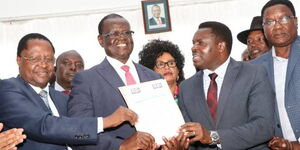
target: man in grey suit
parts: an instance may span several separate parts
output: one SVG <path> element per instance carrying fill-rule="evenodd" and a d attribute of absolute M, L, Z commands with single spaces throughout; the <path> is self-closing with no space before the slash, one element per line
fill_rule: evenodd
<path fill-rule="evenodd" d="M 270 51 L 263 55 L 259 58 L 252 61 L 252 63 L 262 64 L 267 70 L 269 80 L 276 93 L 275 120 L 275 137 L 269 144 L 272 149 L 296 149 L 300 149 L 299 141 L 300 135 L 300 79 L 300 38 L 297 32 L 298 22 L 293 4 L 289 1 L 285 0 L 273 0 L 266 3 L 262 9 L 261 14 L 263 18 L 263 27 L 266 38 L 273 46 Z"/>
<path fill-rule="evenodd" d="M 229 57 L 232 45 L 232 37 L 230 29 L 224 24 L 217 22 L 205 22 L 200 24 L 198 29 L 194 35 L 193 40 L 193 45 L 192 49 L 194 66 L 200 70 L 192 77 L 182 82 L 179 93 L 179 105 L 187 123 L 182 126 L 180 130 L 186 132 L 188 137 L 190 137 L 191 149 L 199 149 L 204 150 L 217 149 L 221 148 L 225 150 L 250 149 L 268 149 L 266 143 L 272 138 L 274 130 L 274 93 L 267 78 L 267 74 L 263 67 L 248 63 L 238 62 Z"/>
<path fill-rule="evenodd" d="M 148 81 L 161 78 L 162 77 L 158 74 L 145 67 L 135 63 L 129 59 L 131 53 L 134 45 L 132 37 L 133 31 L 131 31 L 129 22 L 124 18 L 117 14 L 111 14 L 104 17 L 100 22 L 98 27 L 99 33 L 98 40 L 100 44 L 104 49 L 107 55 L 105 59 L 100 64 L 95 66 L 90 69 L 77 73 L 74 77 L 72 83 L 72 89 L 68 105 L 68 115 L 74 117 L 106 116 L 112 113 L 120 106 L 127 107 L 127 106 L 118 88 L 118 87 L 131 84 Z M 102 133 L 98 134 L 98 144 L 90 146 L 79 146 L 74 149 L 97 150 L 113 150 L 150 149 L 155 148 L 155 143 L 154 139 L 150 134 L 137 131 L 132 125 L 125 121 L 124 123 L 112 129 L 106 130 Z"/>

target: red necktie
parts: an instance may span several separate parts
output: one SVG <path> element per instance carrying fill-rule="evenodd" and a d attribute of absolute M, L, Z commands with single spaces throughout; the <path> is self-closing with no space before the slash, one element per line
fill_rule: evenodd
<path fill-rule="evenodd" d="M 70 94 L 70 90 L 66 90 L 62 92 L 66 94 L 69 95 Z"/>
<path fill-rule="evenodd" d="M 136 83 L 134 79 L 129 70 L 130 69 L 129 66 L 125 65 L 124 65 L 120 68 L 125 71 L 125 74 L 127 85 L 137 84 Z"/>
<path fill-rule="evenodd" d="M 215 73 L 211 73 L 213 74 L 209 74 L 210 80 L 211 78 L 210 84 L 208 90 L 207 97 L 207 101 L 208 107 L 213 119 L 215 120 L 213 121 L 216 121 L 217 109 L 218 104 L 217 97 L 218 88 L 217 90 L 217 84 L 215 80 L 218 75 Z"/>

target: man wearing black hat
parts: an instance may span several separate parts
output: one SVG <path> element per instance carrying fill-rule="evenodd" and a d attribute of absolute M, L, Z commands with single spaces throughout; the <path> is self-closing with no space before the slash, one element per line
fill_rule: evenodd
<path fill-rule="evenodd" d="M 254 59 L 262 55 L 270 49 L 269 43 L 267 41 L 264 35 L 263 30 L 262 24 L 262 20 L 261 16 L 255 16 L 257 17 L 253 17 L 251 24 L 250 29 L 240 32 L 237 36 L 238 40 L 244 44 L 246 43 L 249 54 L 250 59 Z"/>
<path fill-rule="evenodd" d="M 273 46 L 271 50 L 262 56 L 254 60 L 253 63 L 262 64 L 267 70 L 269 79 L 276 93 L 276 102 L 275 113 L 276 111 L 275 137 L 269 142 L 269 146 L 273 149 L 288 150 L 296 150 L 300 149 L 300 107 L 300 59 L 300 38 L 297 31 L 298 27 L 298 22 L 293 4 L 287 0 L 271 0 L 266 3 L 262 9 L 261 14 L 263 21 L 263 28 L 267 39 Z"/>

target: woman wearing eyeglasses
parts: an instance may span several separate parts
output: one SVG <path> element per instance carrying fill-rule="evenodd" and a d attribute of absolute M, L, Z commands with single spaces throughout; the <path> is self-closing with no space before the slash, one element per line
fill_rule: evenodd
<path fill-rule="evenodd" d="M 181 53 L 177 45 L 176 45 L 169 41 L 157 40 L 152 40 L 144 46 L 142 51 L 138 54 L 140 59 L 139 63 L 150 69 L 151 69 L 160 74 L 165 78 L 174 97 L 174 99 L 178 104 L 178 86 L 180 82 L 184 80 L 184 75 L 183 71 L 184 63 L 184 57 Z"/>

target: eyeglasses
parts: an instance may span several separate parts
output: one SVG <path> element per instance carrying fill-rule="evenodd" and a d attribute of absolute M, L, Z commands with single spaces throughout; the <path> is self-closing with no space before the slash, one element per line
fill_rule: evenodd
<path fill-rule="evenodd" d="M 169 68 L 173 68 L 176 67 L 176 63 L 173 59 L 172 61 L 164 62 L 160 61 L 156 62 L 155 66 L 159 69 L 165 68 L 166 66 L 166 64 Z"/>
<path fill-rule="evenodd" d="M 295 19 L 297 17 L 293 16 L 283 16 L 281 19 L 277 20 L 265 20 L 267 21 L 263 22 L 263 25 L 268 26 L 273 26 L 277 23 L 275 22 L 282 24 L 280 25 L 284 24 L 287 24 L 291 19 Z"/>
<path fill-rule="evenodd" d="M 29 57 L 21 56 L 21 58 L 25 59 L 25 60 L 35 64 L 43 62 L 50 64 L 48 63 L 54 63 L 55 62 L 55 58 L 54 57 L 50 58 L 46 58 L 34 57 Z"/>
<path fill-rule="evenodd" d="M 132 35 L 133 33 L 134 35 L 134 31 L 125 31 L 123 32 L 115 32 L 103 34 L 104 37 L 106 38 L 110 37 L 111 38 L 115 38 L 123 36 L 126 37 L 131 37 Z"/>

